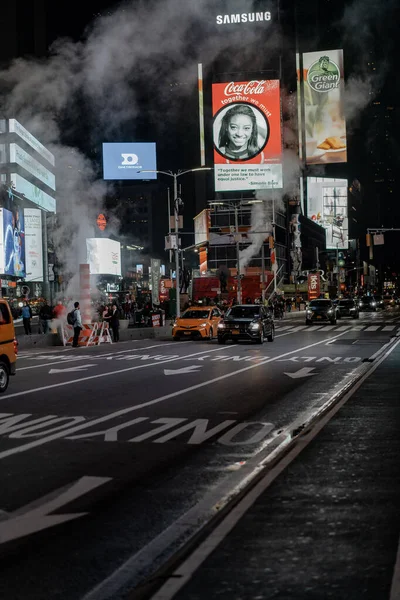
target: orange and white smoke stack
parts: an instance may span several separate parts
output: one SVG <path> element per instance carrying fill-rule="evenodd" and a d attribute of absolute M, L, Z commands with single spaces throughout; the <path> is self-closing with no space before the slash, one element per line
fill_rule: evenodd
<path fill-rule="evenodd" d="M 87 324 L 91 322 L 91 305 L 90 282 L 90 268 L 88 264 L 80 264 L 80 306 L 82 321 L 83 324 Z"/>

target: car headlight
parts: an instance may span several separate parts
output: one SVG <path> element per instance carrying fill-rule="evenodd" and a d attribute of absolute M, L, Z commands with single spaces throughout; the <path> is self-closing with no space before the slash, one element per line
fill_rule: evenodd
<path fill-rule="evenodd" d="M 179 326 L 178 325 L 178 321 L 176 320 L 175 319 L 173 323 L 173 327 Z"/>
<path fill-rule="evenodd" d="M 258 330 L 260 328 L 260 324 L 258 323 L 251 323 L 249 328 L 252 330 Z"/>
<path fill-rule="evenodd" d="M 371 305 L 372 306 L 376 306 L 376 302 L 372 302 Z"/>
<path fill-rule="evenodd" d="M 308 314 L 312 314 L 312 310 L 311 309 L 307 309 L 306 312 Z"/>
<path fill-rule="evenodd" d="M 328 314 L 332 314 L 333 310 L 334 309 L 329 309 L 328 312 Z"/>
<path fill-rule="evenodd" d="M 222 329 L 226 327 L 225 325 L 226 324 L 222 322 L 218 324 L 218 329 Z"/>
<path fill-rule="evenodd" d="M 200 327 L 206 327 L 207 325 L 207 323 L 203 323 L 198 326 Z"/>

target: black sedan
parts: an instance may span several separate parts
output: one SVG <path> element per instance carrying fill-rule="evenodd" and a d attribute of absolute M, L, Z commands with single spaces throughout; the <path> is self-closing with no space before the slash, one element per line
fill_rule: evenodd
<path fill-rule="evenodd" d="M 275 329 L 272 315 L 266 308 L 260 305 L 244 304 L 246 305 L 236 305 L 228 310 L 223 320 L 218 325 L 218 343 L 223 344 L 228 340 L 235 342 L 240 340 L 253 341 L 262 344 L 266 337 L 269 342 L 273 342 L 275 334 Z"/>
<path fill-rule="evenodd" d="M 338 316 L 341 317 L 349 317 L 355 319 L 359 319 L 359 311 L 358 304 L 352 299 L 342 299 L 337 302 Z"/>
<path fill-rule="evenodd" d="M 315 299 L 311 300 L 306 310 L 306 325 L 309 325 L 317 321 L 328 321 L 332 324 L 336 324 L 337 314 L 337 308 L 331 300 L 327 299 Z"/>

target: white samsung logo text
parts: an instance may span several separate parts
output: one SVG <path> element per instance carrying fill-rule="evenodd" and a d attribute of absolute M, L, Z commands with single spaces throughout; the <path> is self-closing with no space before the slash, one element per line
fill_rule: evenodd
<path fill-rule="evenodd" d="M 216 24 L 218 25 L 229 24 L 246 23 L 269 21 L 271 20 L 271 12 L 265 11 L 266 12 L 246 13 L 239 13 L 227 15 L 216 15 Z"/>

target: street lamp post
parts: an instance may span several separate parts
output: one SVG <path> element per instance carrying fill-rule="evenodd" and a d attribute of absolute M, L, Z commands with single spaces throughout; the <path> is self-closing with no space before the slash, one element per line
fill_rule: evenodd
<path fill-rule="evenodd" d="M 238 206 L 236 205 L 234 206 L 235 222 L 236 249 L 237 271 L 237 300 L 238 304 L 242 304 L 241 274 L 240 269 L 240 242 L 239 235 L 238 212 Z"/>
<path fill-rule="evenodd" d="M 177 181 L 178 177 L 188 173 L 200 171 L 208 171 L 213 169 L 210 167 L 201 167 L 197 168 L 182 171 L 178 169 L 178 172 L 158 170 L 141 170 L 137 173 L 157 173 L 166 175 L 173 178 L 174 182 L 174 196 L 173 200 L 174 204 L 175 239 L 175 258 L 176 280 L 176 317 L 180 317 L 180 289 L 179 266 L 179 240 L 178 236 L 179 226 L 179 217 L 178 188 Z"/>

